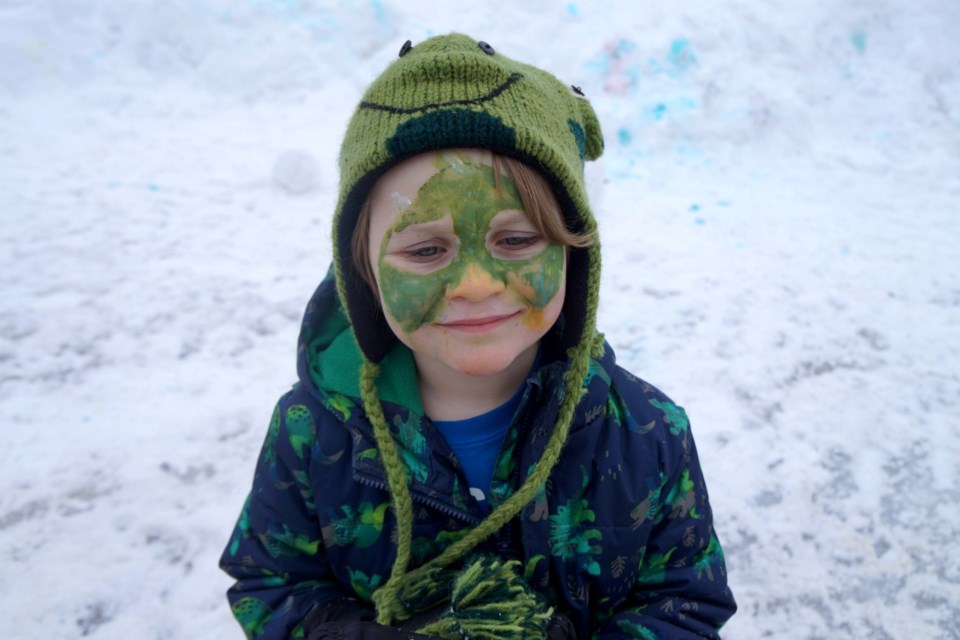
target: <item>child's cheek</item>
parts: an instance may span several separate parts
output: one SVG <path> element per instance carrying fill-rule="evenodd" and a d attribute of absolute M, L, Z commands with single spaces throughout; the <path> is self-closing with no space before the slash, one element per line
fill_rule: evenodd
<path fill-rule="evenodd" d="M 509 272 L 508 276 L 511 286 L 520 292 L 526 301 L 535 309 L 542 309 L 547 306 L 559 291 L 563 283 L 564 275 L 564 261 L 565 257 L 563 247 L 551 245 L 534 258 L 520 263 L 506 263 L 515 265 Z"/>
<path fill-rule="evenodd" d="M 442 310 L 445 292 L 453 276 L 449 268 L 436 273 L 426 275 L 412 274 L 392 267 L 381 257 L 379 264 L 382 295 L 385 309 L 407 333 L 412 333 L 424 324 L 434 321 Z"/>

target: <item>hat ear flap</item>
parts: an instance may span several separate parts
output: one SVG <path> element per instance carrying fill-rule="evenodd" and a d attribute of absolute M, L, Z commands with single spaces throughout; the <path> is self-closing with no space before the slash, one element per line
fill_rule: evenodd
<path fill-rule="evenodd" d="M 586 150 L 585 160 L 595 160 L 601 156 L 604 148 L 604 142 L 598 117 L 591 105 L 587 100 L 581 98 L 578 103 L 584 124 L 585 142 Z"/>

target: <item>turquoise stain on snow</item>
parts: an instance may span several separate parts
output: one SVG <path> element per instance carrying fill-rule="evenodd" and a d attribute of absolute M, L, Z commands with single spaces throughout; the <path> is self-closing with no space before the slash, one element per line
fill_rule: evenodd
<path fill-rule="evenodd" d="M 576 4 L 572 3 L 567 3 L 566 8 L 567 12 L 570 17 L 578 17 L 579 13 Z"/>
<path fill-rule="evenodd" d="M 160 190 L 160 186 L 154 183 L 148 183 L 146 188 L 152 192 L 156 192 Z"/>
<path fill-rule="evenodd" d="M 689 210 L 692 212 L 696 212 L 700 210 L 701 208 L 699 204 L 695 203 L 691 205 L 690 204 Z"/>
<path fill-rule="evenodd" d="M 274 11 L 276 14 L 281 15 L 293 23 L 300 22 L 302 18 L 302 14 L 297 0 L 268 0 L 266 1 L 248 0 L 248 4 Z"/>
<path fill-rule="evenodd" d="M 704 155 L 701 149 L 695 145 L 682 143 L 677 145 L 676 146 L 675 151 L 678 158 L 678 164 L 685 165 L 689 161 L 704 161 Z"/>
<path fill-rule="evenodd" d="M 390 20 L 383 4 L 382 0 L 372 0 L 371 4 L 376 20 L 380 26 L 382 33 L 386 33 L 385 29 L 389 28 L 390 24 Z"/>
<path fill-rule="evenodd" d="M 705 219 L 701 217 L 697 217 L 695 220 L 695 224 L 699 226 L 704 226 L 706 223 Z"/>
<path fill-rule="evenodd" d="M 628 127 L 622 127 L 617 130 L 618 139 L 622 147 L 623 146 L 628 146 L 632 141 L 632 134 Z"/>
<path fill-rule="evenodd" d="M 681 97 L 668 101 L 659 103 L 645 108 L 643 113 L 646 120 L 654 122 L 658 122 L 664 120 L 669 114 L 679 114 L 685 112 L 696 110 L 699 104 L 693 99 L 688 97 Z"/>
<path fill-rule="evenodd" d="M 608 44 L 602 52 L 596 57 L 588 61 L 585 65 L 588 69 L 593 69 L 604 74 L 613 67 L 621 64 L 626 56 L 635 49 L 637 45 L 632 41 L 624 39 L 620 39 L 615 43 Z M 636 71 L 635 69 L 620 69 L 626 73 L 632 73 Z"/>
<path fill-rule="evenodd" d="M 859 29 L 850 36 L 850 41 L 860 54 L 864 54 L 867 46 L 867 34 L 865 30 Z"/>
<path fill-rule="evenodd" d="M 667 56 L 667 61 L 673 70 L 675 75 L 680 75 L 686 71 L 698 61 L 692 49 L 689 40 L 683 38 L 675 39 L 671 44 L 669 53 Z"/>

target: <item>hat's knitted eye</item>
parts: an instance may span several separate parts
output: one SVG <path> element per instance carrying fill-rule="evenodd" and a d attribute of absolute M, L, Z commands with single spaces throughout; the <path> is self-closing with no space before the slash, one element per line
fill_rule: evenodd
<path fill-rule="evenodd" d="M 574 95 L 581 98 L 585 98 L 586 97 L 584 93 L 580 87 L 575 85 L 570 85 L 570 88 Z"/>
<path fill-rule="evenodd" d="M 478 46 L 482 51 L 488 55 L 494 55 L 495 51 L 493 47 L 487 43 L 483 41 L 478 41 Z"/>
<path fill-rule="evenodd" d="M 403 57 L 405 55 L 413 48 L 411 40 L 406 40 L 402 46 L 399 52 L 399 57 Z"/>

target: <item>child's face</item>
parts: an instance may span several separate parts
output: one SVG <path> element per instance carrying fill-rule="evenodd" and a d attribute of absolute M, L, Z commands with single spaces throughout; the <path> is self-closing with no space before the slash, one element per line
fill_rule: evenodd
<path fill-rule="evenodd" d="M 493 375 L 504 371 L 519 355 L 530 352 L 559 317 L 565 294 L 566 249 L 543 238 L 524 212 L 514 184 L 502 173 L 499 191 L 495 185 L 490 151 L 466 149 L 429 152 L 406 160 L 380 178 L 371 193 L 370 254 L 386 319 L 396 336 L 413 351 L 419 363 L 424 357 L 468 375 Z"/>

